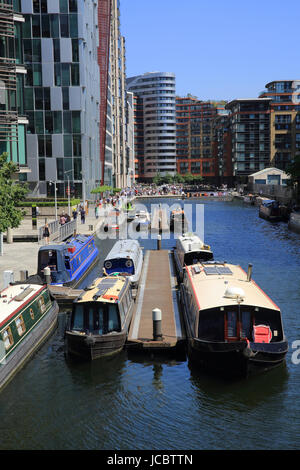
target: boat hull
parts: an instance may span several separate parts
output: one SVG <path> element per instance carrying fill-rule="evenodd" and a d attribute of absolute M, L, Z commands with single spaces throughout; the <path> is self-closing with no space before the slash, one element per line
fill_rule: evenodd
<path fill-rule="evenodd" d="M 5 363 L 0 368 L 0 387 L 1 389 L 9 383 L 9 382 L 31 357 L 41 346 L 53 332 L 57 325 L 58 304 L 54 301 L 52 306 L 49 311 L 32 330 L 28 336 L 26 336 L 13 352 L 7 357 Z"/>
<path fill-rule="evenodd" d="M 259 217 L 269 221 L 273 221 L 275 222 L 283 220 L 283 216 L 280 213 L 276 214 L 272 214 L 272 210 L 271 209 L 260 206 L 259 211 Z"/>
<path fill-rule="evenodd" d="M 123 348 L 126 340 L 127 334 L 126 332 L 116 333 L 112 333 L 100 336 L 98 335 L 83 335 L 72 332 L 66 332 L 67 348 L 69 354 L 87 360 L 93 360 L 120 352 Z"/>
<path fill-rule="evenodd" d="M 189 358 L 193 363 L 197 363 L 200 367 L 206 370 L 230 377 L 246 377 L 251 374 L 262 372 L 280 365 L 284 362 L 288 348 L 287 342 L 283 341 L 279 343 L 271 343 L 267 345 L 255 343 L 251 343 L 249 348 L 245 342 L 231 343 L 217 343 L 204 341 L 191 337 L 188 341 L 188 354 Z"/>
<path fill-rule="evenodd" d="M 289 221 L 288 225 L 289 229 L 297 233 L 300 233 L 300 212 L 292 212 L 290 215 Z"/>

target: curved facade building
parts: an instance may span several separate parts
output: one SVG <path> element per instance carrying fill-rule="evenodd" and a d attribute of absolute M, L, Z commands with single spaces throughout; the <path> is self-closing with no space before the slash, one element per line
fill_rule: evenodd
<path fill-rule="evenodd" d="M 139 102 L 139 110 L 135 117 L 136 124 L 135 137 L 138 151 L 135 156 L 137 161 L 138 167 L 136 173 L 140 180 L 147 180 L 159 174 L 163 175 L 168 174 L 174 175 L 176 172 L 176 119 L 175 96 L 175 74 L 164 72 L 152 72 L 133 77 L 127 79 L 127 87 L 128 91 L 133 92 L 136 96 Z"/>

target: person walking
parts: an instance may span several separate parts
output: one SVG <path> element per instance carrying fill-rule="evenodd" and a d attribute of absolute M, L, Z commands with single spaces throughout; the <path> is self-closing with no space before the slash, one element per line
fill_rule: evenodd
<path fill-rule="evenodd" d="M 49 244 L 50 235 L 50 231 L 49 228 L 48 223 L 46 223 L 43 230 L 43 237 L 45 241 L 45 244 Z"/>
<path fill-rule="evenodd" d="M 84 208 L 82 208 L 80 212 L 81 218 L 81 224 L 85 224 L 85 217 L 86 213 Z"/>

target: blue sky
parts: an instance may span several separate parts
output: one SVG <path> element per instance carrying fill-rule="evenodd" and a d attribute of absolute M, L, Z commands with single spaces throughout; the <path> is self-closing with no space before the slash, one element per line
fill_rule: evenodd
<path fill-rule="evenodd" d="M 204 100 L 213 99 L 226 99 L 257 97 L 267 83 L 273 80 L 290 79 L 300 79 L 300 0 L 238 0 L 121 0 L 121 32 L 126 40 L 127 77 L 151 71 L 175 72 L 176 76 L 176 93 L 182 97 L 189 93 Z"/>

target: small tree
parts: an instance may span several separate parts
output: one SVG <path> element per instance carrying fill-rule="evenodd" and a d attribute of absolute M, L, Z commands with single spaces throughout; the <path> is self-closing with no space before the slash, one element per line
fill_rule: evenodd
<path fill-rule="evenodd" d="M 0 157 L 0 208 L 1 206 L 0 215 L 0 233 L 7 231 L 10 228 L 17 228 L 20 224 L 25 214 L 25 213 L 22 209 L 18 207 L 25 197 L 28 192 L 27 184 L 21 184 L 13 179 L 13 174 L 17 172 L 17 167 L 15 163 L 7 161 L 7 153 L 3 153 Z"/>

